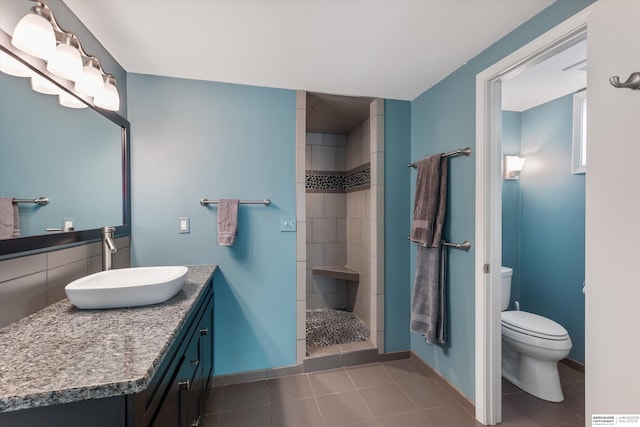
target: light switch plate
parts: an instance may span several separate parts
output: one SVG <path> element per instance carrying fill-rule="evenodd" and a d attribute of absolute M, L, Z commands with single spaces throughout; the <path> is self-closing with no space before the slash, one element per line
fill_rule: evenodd
<path fill-rule="evenodd" d="M 186 234 L 190 233 L 190 222 L 189 217 L 179 217 L 179 233 L 182 234 Z"/>
<path fill-rule="evenodd" d="M 280 219 L 280 231 L 283 232 L 295 232 L 296 230 L 296 217 L 292 216 L 281 216 Z"/>

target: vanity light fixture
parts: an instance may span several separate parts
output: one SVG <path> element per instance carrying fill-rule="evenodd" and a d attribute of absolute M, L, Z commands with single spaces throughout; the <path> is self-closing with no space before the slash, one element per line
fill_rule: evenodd
<path fill-rule="evenodd" d="M 11 44 L 27 54 L 47 61 L 47 71 L 57 76 L 75 83 L 74 88 L 78 94 L 93 98 L 94 105 L 100 108 L 112 111 L 119 111 L 120 101 L 115 78 L 112 74 L 106 73 L 97 58 L 85 52 L 77 36 L 73 33 L 62 29 L 56 20 L 50 8 L 41 0 L 30 0 L 37 4 L 18 23 L 13 33 Z M 58 94 L 63 91 L 51 82 L 45 89 L 41 80 L 45 80 L 38 76 L 40 79 L 32 78 L 32 86 L 36 91 L 49 94 Z M 73 108 L 82 108 L 87 105 L 79 99 L 72 103 L 68 96 L 60 96 L 61 104 Z M 37 74 L 29 71 L 28 67 L 24 67 L 29 73 L 20 74 L 23 78 Z M 7 74 L 18 75 L 8 70 Z M 5 63 L 3 54 L 2 62 Z"/>
<path fill-rule="evenodd" d="M 518 156 L 514 156 L 506 155 L 504 158 L 503 170 L 504 172 L 504 180 L 517 180 L 520 178 L 520 174 L 523 169 L 526 159 L 526 158 Z"/>

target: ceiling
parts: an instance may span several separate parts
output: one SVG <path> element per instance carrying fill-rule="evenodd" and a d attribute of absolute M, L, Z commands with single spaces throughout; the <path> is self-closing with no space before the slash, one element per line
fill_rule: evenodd
<path fill-rule="evenodd" d="M 63 0 L 127 72 L 300 90 L 331 94 L 409 100 L 413 99 L 550 4 L 554 0 L 335 0 L 169 0 L 155 1 L 133 0 Z"/>
<path fill-rule="evenodd" d="M 565 95 L 584 89 L 587 83 L 587 69 L 586 65 L 587 55 L 587 41 L 586 39 L 560 52 L 514 77 L 504 81 L 502 85 L 502 109 L 521 112 Z"/>

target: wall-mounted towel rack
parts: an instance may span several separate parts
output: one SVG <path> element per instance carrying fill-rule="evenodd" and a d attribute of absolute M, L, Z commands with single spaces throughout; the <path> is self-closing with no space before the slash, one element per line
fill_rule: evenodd
<path fill-rule="evenodd" d="M 470 155 L 472 151 L 470 147 L 466 147 L 461 149 L 457 149 L 451 152 L 443 154 L 442 157 L 453 157 L 461 155 L 468 156 Z M 417 162 L 412 163 L 408 164 L 408 167 L 415 168 L 413 169 L 417 168 Z"/>
<path fill-rule="evenodd" d="M 451 247 L 455 249 L 459 249 L 467 251 L 471 248 L 471 244 L 470 242 L 465 240 L 461 243 L 452 243 L 444 241 L 441 241 L 441 244 L 445 246 Z M 412 239 L 410 238 L 412 237 L 407 237 L 408 240 Z"/>
<path fill-rule="evenodd" d="M 239 204 L 257 204 L 270 205 L 271 203 L 270 199 L 264 199 L 262 200 L 239 200 Z M 210 200 L 205 198 L 201 198 L 199 203 L 203 206 L 206 206 L 210 204 L 218 204 L 220 200 Z"/>
<path fill-rule="evenodd" d="M 45 197 L 37 197 L 39 198 L 31 199 L 13 199 L 14 204 L 15 203 L 30 203 L 37 204 L 41 206 L 46 206 L 49 202 L 49 198 Z"/>

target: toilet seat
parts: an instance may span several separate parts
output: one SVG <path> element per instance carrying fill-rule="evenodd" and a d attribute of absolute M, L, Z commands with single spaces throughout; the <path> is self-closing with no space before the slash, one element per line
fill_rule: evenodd
<path fill-rule="evenodd" d="M 531 313 L 523 311 L 504 311 L 502 314 L 502 327 L 514 332 L 545 340 L 556 341 L 564 341 L 569 339 L 568 332 L 561 325 L 550 319 Z"/>

